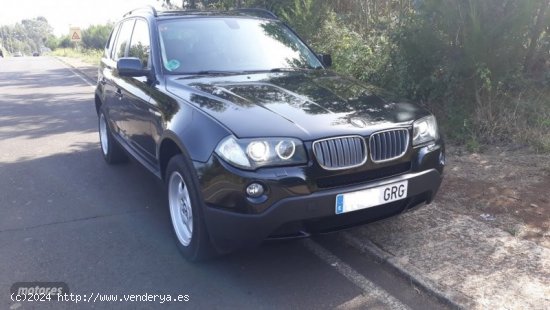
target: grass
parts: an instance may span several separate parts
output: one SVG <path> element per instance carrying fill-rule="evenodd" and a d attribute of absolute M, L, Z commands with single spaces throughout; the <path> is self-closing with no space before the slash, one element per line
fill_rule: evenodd
<path fill-rule="evenodd" d="M 520 224 L 516 224 L 514 225 L 510 225 L 506 227 L 505 228 L 504 230 L 514 237 L 519 238 L 521 235 L 524 231 L 524 225 Z"/>
<path fill-rule="evenodd" d="M 65 57 L 77 58 L 83 61 L 94 65 L 98 65 L 100 61 L 103 51 L 99 50 L 87 49 L 60 48 L 59 48 L 52 52 L 52 55 L 56 56 Z"/>
<path fill-rule="evenodd" d="M 513 128 L 514 139 L 531 145 L 537 152 L 546 153 L 550 153 L 550 88 L 545 87 L 530 87 L 529 94 L 525 96 L 525 100 L 517 101 L 516 107 L 513 111 L 509 110 L 510 119 L 510 124 Z"/>
<path fill-rule="evenodd" d="M 435 106 L 434 111 L 440 120 L 442 129 L 449 141 L 466 147 L 469 152 L 481 152 L 485 146 L 510 144 L 520 146 L 529 146 L 537 153 L 550 153 L 550 88 L 542 83 L 532 83 L 532 85 L 525 85 L 521 89 L 497 94 L 482 106 L 478 106 L 472 111 L 463 110 L 464 104 L 448 107 L 441 107 Z"/>

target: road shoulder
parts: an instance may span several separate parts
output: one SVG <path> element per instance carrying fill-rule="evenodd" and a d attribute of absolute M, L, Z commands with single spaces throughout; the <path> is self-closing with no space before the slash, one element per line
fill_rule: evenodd
<path fill-rule="evenodd" d="M 81 75 L 89 80 L 94 83 L 97 81 L 98 67 L 85 62 L 77 58 L 57 56 L 53 57 L 57 59 L 66 65 L 70 67 L 76 71 Z"/>

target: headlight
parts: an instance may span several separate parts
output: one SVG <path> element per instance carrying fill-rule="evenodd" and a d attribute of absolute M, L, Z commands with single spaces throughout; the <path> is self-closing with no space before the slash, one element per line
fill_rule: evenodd
<path fill-rule="evenodd" d="M 307 155 L 303 144 L 300 140 L 291 138 L 268 138 L 246 139 L 237 139 L 231 135 L 220 142 L 215 152 L 222 158 L 229 163 L 240 168 L 251 170 L 261 167 L 270 166 L 294 165 L 307 163 Z"/>
<path fill-rule="evenodd" d="M 250 143 L 249 143 L 247 147 L 246 152 L 249 157 L 250 158 L 256 162 L 262 162 L 267 160 L 269 156 L 269 146 L 267 142 L 265 141 L 254 141 Z"/>
<path fill-rule="evenodd" d="M 245 153 L 241 147 L 233 137 L 230 137 L 225 139 L 220 143 L 216 149 L 216 153 L 217 153 L 221 156 L 227 161 L 237 166 L 244 167 L 251 167 L 251 164 Z"/>
<path fill-rule="evenodd" d="M 437 124 L 436 120 L 434 116 L 428 116 L 413 122 L 413 144 L 414 146 L 428 142 L 438 140 L 438 131 Z"/>
<path fill-rule="evenodd" d="M 285 160 L 287 160 L 293 157 L 295 153 L 296 149 L 296 145 L 294 141 L 290 140 L 282 140 L 275 146 L 276 153 L 280 159 Z"/>

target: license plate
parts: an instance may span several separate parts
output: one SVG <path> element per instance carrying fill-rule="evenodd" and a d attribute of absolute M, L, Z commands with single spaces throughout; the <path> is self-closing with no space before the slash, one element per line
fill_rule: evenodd
<path fill-rule="evenodd" d="M 401 181 L 403 182 L 394 183 L 386 185 L 354 192 L 336 195 L 336 214 L 340 214 L 354 211 L 368 208 L 407 198 L 408 181 Z"/>

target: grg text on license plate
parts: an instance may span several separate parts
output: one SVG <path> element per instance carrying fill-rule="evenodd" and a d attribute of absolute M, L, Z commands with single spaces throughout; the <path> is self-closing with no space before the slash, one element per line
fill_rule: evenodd
<path fill-rule="evenodd" d="M 354 211 L 368 208 L 407 198 L 408 180 L 385 185 L 349 193 L 339 194 L 336 197 L 336 207 L 335 205 L 336 214 L 340 214 Z"/>

